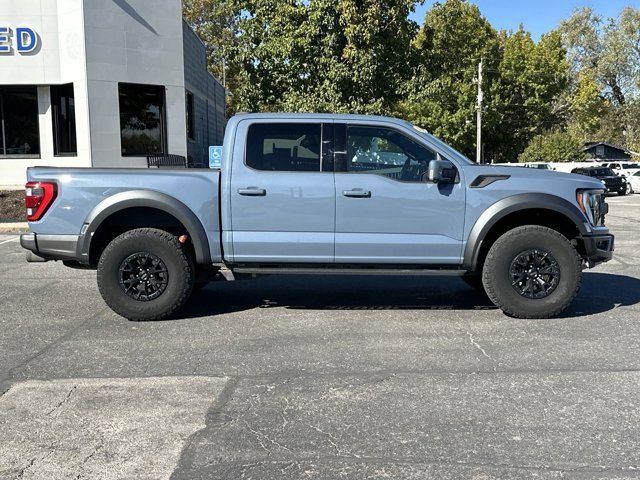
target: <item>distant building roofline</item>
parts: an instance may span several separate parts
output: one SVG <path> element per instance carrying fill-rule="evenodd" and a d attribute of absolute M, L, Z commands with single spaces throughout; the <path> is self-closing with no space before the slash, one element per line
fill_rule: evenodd
<path fill-rule="evenodd" d="M 606 142 L 586 142 L 583 147 L 581 151 L 586 151 L 594 147 L 602 145 L 622 151 L 629 154 L 633 153 L 634 152 L 630 152 L 628 149 Z"/>

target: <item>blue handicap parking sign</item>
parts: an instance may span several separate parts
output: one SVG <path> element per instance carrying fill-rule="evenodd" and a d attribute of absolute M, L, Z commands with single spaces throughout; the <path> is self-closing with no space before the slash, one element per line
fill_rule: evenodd
<path fill-rule="evenodd" d="M 223 146 L 209 146 L 209 168 L 221 168 L 222 164 Z"/>

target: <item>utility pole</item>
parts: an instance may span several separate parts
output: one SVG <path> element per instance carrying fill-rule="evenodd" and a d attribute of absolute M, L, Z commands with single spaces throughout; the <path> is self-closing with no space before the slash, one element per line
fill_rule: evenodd
<path fill-rule="evenodd" d="M 476 157 L 476 161 L 478 164 L 482 163 L 482 118 L 483 96 L 482 84 L 483 82 L 483 62 L 481 58 L 478 68 L 478 77 L 477 81 L 478 83 L 477 106 L 477 134 Z"/>
<path fill-rule="evenodd" d="M 226 60 L 223 56 L 222 61 L 222 84 L 226 89 Z"/>

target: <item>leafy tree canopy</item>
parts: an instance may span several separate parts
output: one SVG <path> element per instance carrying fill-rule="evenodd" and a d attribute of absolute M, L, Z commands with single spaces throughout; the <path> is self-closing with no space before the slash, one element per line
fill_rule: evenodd
<path fill-rule="evenodd" d="M 533 138 L 527 147 L 519 156 L 519 162 L 523 163 L 532 162 L 571 162 L 584 160 L 586 156 L 582 150 L 583 145 L 581 141 L 568 132 L 562 131 L 557 131 L 539 135 Z"/>
<path fill-rule="evenodd" d="M 640 151 L 640 9 L 626 7 L 616 19 L 603 20 L 588 8 L 579 9 L 556 30 L 535 41 L 522 26 L 516 32 L 497 31 L 473 4 L 465 0 L 449 0 L 433 3 L 420 27 L 408 17 L 418 2 L 413 0 L 184 0 L 184 16 L 206 43 L 210 68 L 218 78 L 225 77 L 230 94 L 228 111 L 302 111 L 385 114 L 403 117 L 439 136 L 469 156 L 474 156 L 476 139 L 477 71 L 481 58 L 484 66 L 483 143 L 485 160 L 512 161 L 541 138 L 560 140 L 561 136 L 549 136 L 548 131 L 562 131 L 576 141 L 609 141 Z"/>

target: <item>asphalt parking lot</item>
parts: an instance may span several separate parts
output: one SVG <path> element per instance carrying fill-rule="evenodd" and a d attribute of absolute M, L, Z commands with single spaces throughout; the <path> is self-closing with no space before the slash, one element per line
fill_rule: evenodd
<path fill-rule="evenodd" d="M 0 237 L 0 478 L 172 478 L 176 479 L 295 478 L 640 478 L 640 196 L 610 198 L 609 226 L 617 236 L 614 261 L 585 273 L 583 291 L 562 319 L 522 321 L 506 317 L 456 277 L 268 277 L 249 282 L 214 284 L 195 294 L 181 319 L 149 323 L 129 323 L 106 308 L 97 291 L 94 272 L 67 269 L 60 264 L 26 264 L 15 235 Z"/>

